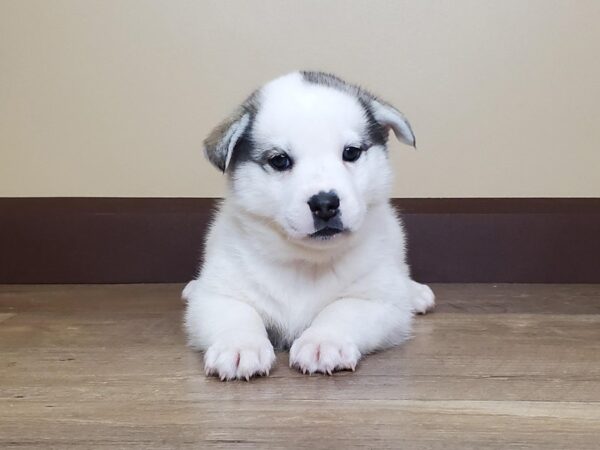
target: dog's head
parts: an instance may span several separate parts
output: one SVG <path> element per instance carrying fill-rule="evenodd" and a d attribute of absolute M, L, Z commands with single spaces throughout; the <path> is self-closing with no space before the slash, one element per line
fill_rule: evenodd
<path fill-rule="evenodd" d="M 391 184 L 391 175 L 386 146 L 389 129 L 403 142 L 415 146 L 415 139 L 409 123 L 399 111 L 363 89 L 347 83 L 332 75 L 315 72 L 295 72 L 273 80 L 252 94 L 233 115 L 217 127 L 205 141 L 205 150 L 210 161 L 229 176 L 231 191 L 230 195 L 236 206 L 271 223 L 289 238 L 310 246 L 321 245 L 323 241 L 337 241 L 358 230 L 372 206 L 387 200 Z"/>

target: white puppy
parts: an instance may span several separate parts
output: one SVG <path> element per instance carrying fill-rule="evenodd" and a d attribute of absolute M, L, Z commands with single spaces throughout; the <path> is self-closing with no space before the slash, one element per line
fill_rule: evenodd
<path fill-rule="evenodd" d="M 428 287 L 411 281 L 405 259 L 405 240 L 402 226 L 388 200 L 392 178 L 386 147 L 387 136 L 390 128 L 399 140 L 414 147 L 415 139 L 409 124 L 399 111 L 364 90 L 325 73 L 297 72 L 275 79 L 251 95 L 230 118 L 216 128 L 204 142 L 208 159 L 228 175 L 228 194 L 219 209 L 206 240 L 204 262 L 198 279 L 189 283 L 182 294 L 187 301 L 185 324 L 191 346 L 204 351 L 205 371 L 224 380 L 243 379 L 268 373 L 275 360 L 274 349 L 290 349 L 290 365 L 308 373 L 355 369 L 361 355 L 398 344 L 408 337 L 412 316 L 434 307 L 434 295 Z"/>

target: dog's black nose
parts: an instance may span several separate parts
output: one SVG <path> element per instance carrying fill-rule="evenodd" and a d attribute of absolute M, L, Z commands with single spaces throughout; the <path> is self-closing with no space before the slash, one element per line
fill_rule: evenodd
<path fill-rule="evenodd" d="M 334 217 L 338 214 L 338 210 L 340 202 L 338 196 L 332 191 L 326 193 L 322 191 L 317 194 L 312 196 L 308 201 L 308 204 L 314 216 L 326 221 Z"/>

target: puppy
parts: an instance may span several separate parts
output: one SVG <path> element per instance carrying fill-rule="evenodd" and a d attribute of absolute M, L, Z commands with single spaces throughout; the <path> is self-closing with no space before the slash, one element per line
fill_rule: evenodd
<path fill-rule="evenodd" d="M 428 287 L 411 280 L 405 258 L 405 237 L 401 223 L 389 201 L 392 176 L 386 146 L 389 130 L 402 142 L 414 147 L 415 138 L 407 120 L 398 110 L 361 88 L 345 82 L 333 75 L 316 72 L 296 72 L 277 78 L 255 92 L 205 139 L 205 152 L 211 163 L 228 175 L 228 192 L 218 211 L 207 236 L 204 259 L 199 277 L 187 285 L 182 294 L 187 301 L 185 324 L 191 346 L 204 352 L 205 373 L 225 380 L 242 379 L 268 374 L 275 360 L 275 349 L 290 349 L 289 365 L 307 373 L 355 369 L 362 355 L 400 343 L 408 337 L 413 313 L 424 313 L 434 306 L 434 295 Z"/>

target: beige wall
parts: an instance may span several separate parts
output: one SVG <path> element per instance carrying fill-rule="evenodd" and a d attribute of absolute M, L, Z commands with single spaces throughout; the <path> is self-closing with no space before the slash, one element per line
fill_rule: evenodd
<path fill-rule="evenodd" d="M 390 152 L 397 174 L 394 195 L 403 197 L 568 196 L 600 196 L 600 1 L 505 0 L 319 1 L 262 0 L 258 1 L 0 0 L 0 196 L 222 196 L 224 178 L 202 158 L 201 142 L 206 133 L 255 87 L 279 74 L 299 68 L 328 70 L 365 85 L 404 111 L 413 124 L 419 144 L 418 153 L 394 143 Z"/>

